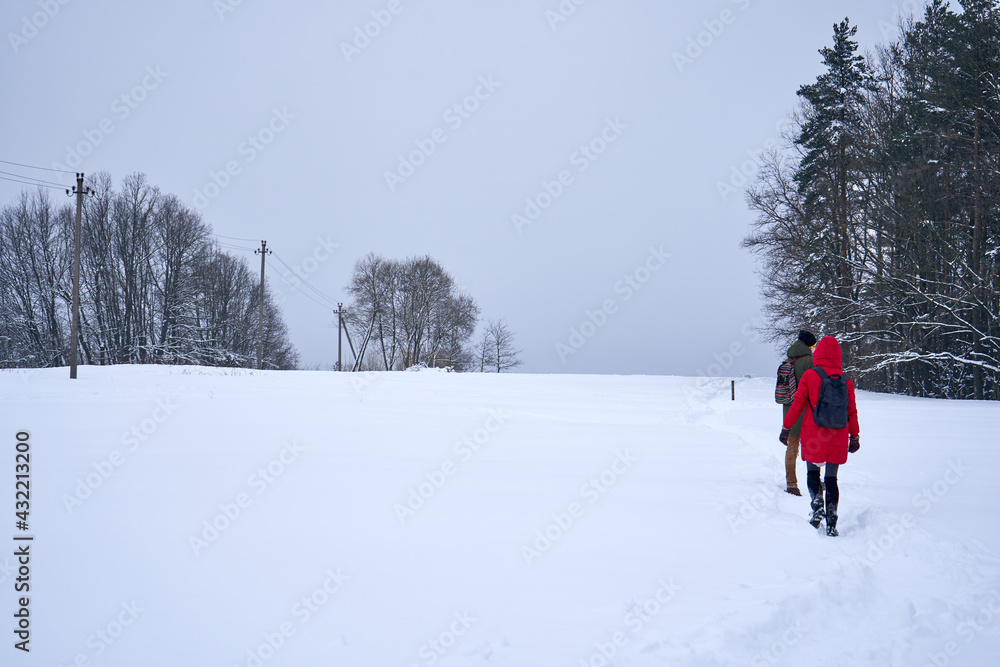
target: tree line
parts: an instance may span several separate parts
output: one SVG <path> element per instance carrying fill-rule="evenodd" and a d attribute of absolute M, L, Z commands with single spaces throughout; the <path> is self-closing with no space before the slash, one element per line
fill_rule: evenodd
<path fill-rule="evenodd" d="M 816 81 L 797 90 L 800 100 L 785 147 L 763 156 L 759 176 L 747 193 L 748 206 L 758 215 L 743 245 L 759 256 L 765 309 L 774 338 L 789 338 L 801 327 L 836 335 L 845 345 L 845 362 L 864 388 L 919 396 L 1000 400 L 1000 22 L 1000 8 L 995 0 L 961 0 L 958 12 L 942 0 L 932 0 L 921 14 L 903 22 L 899 39 L 862 57 L 854 38 L 858 29 L 847 20 L 834 27 L 833 45 L 821 50 L 825 70 Z"/>
<path fill-rule="evenodd" d="M 173 196 L 150 185 L 143 174 L 128 175 L 116 190 L 108 173 L 97 173 L 87 181 L 94 195 L 85 197 L 82 219 L 80 280 L 81 284 L 80 363 L 102 365 L 128 363 L 196 364 L 212 366 L 255 367 L 261 283 L 244 261 L 221 250 L 201 216 Z M 49 367 L 69 364 L 75 205 L 55 203 L 44 190 L 23 191 L 16 201 L 0 208 L 0 367 Z M 289 369 L 297 366 L 297 355 L 270 290 L 264 289 L 264 368 Z"/>
<path fill-rule="evenodd" d="M 512 335 L 504 319 L 488 320 L 480 338 L 473 340 L 479 322 L 480 308 L 473 298 L 458 287 L 453 278 L 438 262 L 427 256 L 396 260 L 372 253 L 355 263 L 350 282 L 346 289 L 352 299 L 345 318 L 357 344 L 357 368 L 361 370 L 400 370 L 421 365 L 434 368 L 449 368 L 460 371 L 501 372 L 521 365 Z"/>

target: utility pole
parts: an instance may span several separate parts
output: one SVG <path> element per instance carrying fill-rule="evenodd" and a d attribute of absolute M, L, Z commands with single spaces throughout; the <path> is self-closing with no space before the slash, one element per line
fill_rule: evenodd
<path fill-rule="evenodd" d="M 266 240 L 261 240 L 261 249 L 253 251 L 261 256 L 260 304 L 259 315 L 258 346 L 257 349 L 257 369 L 262 370 L 263 344 L 264 301 L 265 291 L 265 259 L 267 254 L 271 254 L 271 251 L 267 250 Z"/>
<path fill-rule="evenodd" d="M 338 308 L 335 312 L 338 316 L 338 355 L 337 372 L 342 371 L 342 343 L 343 321 L 343 304 L 338 302 Z"/>
<path fill-rule="evenodd" d="M 70 379 L 76 379 L 77 375 L 80 319 L 80 272 L 81 250 L 82 210 L 84 194 L 92 194 L 91 190 L 83 187 L 84 173 L 76 173 L 77 184 L 72 191 L 66 190 L 67 195 L 76 194 L 76 211 L 74 241 L 73 285 L 71 335 L 70 350 Z"/>

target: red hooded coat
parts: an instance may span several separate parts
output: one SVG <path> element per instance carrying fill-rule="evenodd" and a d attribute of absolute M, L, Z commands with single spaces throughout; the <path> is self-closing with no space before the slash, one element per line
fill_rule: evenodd
<path fill-rule="evenodd" d="M 855 389 L 852 379 L 847 381 L 849 408 L 849 425 L 841 429 L 832 429 L 818 426 L 814 421 L 813 412 L 819 393 L 821 378 L 815 370 L 809 369 L 803 374 L 792 403 L 783 423 L 784 429 L 793 427 L 804 410 L 806 414 L 801 431 L 801 455 L 803 460 L 816 464 L 830 463 L 837 464 L 845 464 L 848 457 L 849 437 L 859 436 L 859 428 L 855 398 Z M 831 335 L 819 341 L 813 354 L 813 365 L 821 368 L 830 376 L 843 374 L 842 365 L 842 353 L 838 341 Z"/>

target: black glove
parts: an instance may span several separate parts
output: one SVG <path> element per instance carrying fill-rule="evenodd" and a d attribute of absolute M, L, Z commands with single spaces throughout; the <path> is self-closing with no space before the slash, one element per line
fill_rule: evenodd
<path fill-rule="evenodd" d="M 859 437 L 855 436 L 850 438 L 849 443 L 849 453 L 856 453 L 860 448 L 860 444 Z"/>
<path fill-rule="evenodd" d="M 779 440 L 782 444 L 787 446 L 790 433 L 790 429 L 783 428 L 779 436 Z"/>

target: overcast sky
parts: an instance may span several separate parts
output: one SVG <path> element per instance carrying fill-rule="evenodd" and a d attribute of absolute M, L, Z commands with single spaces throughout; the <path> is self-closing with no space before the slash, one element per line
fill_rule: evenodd
<path fill-rule="evenodd" d="M 371 251 L 393 259 L 428 254 L 441 263 L 480 305 L 483 317 L 504 317 L 516 335 L 526 373 L 767 374 L 777 366 L 775 352 L 751 331 L 761 312 L 754 259 L 739 247 L 753 217 L 743 202 L 741 167 L 753 172 L 752 156 L 777 138 L 802 86 L 822 72 L 818 49 L 831 43 L 832 25 L 849 15 L 864 49 L 894 37 L 898 14 L 915 3 L 878 0 L 839 2 L 728 0 L 697 2 L 626 0 L 372 0 L 333 3 L 250 0 L 178 0 L 166 3 L 5 0 L 0 11 L 4 121 L 0 160 L 110 174 L 116 180 L 143 171 L 151 183 L 198 209 L 223 242 L 252 249 L 264 238 L 273 252 L 268 281 L 281 300 L 293 342 L 306 366 L 336 362 L 336 331 L 328 302 L 302 285 L 313 301 L 280 278 L 295 267 L 307 283 L 335 301 L 343 301 L 353 263 Z M 0 202 L 10 202 L 22 186 L 0 180 Z M 58 175 L 4 166 L 4 170 L 58 179 Z M 234 250 L 259 267 L 251 251 Z"/>

